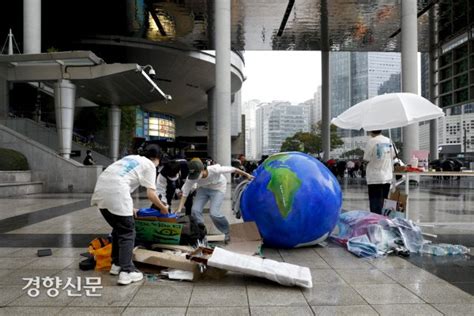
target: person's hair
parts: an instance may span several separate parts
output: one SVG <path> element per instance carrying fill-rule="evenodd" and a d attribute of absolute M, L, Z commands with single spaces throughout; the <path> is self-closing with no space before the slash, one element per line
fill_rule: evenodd
<path fill-rule="evenodd" d="M 161 169 L 161 174 L 166 177 L 173 177 L 177 175 L 180 170 L 180 166 L 179 162 L 172 160 L 164 164 L 162 171 Z"/>
<path fill-rule="evenodd" d="M 86 153 L 87 154 L 91 154 L 92 153 L 91 150 L 87 150 Z"/>
<path fill-rule="evenodd" d="M 381 134 L 382 131 L 380 130 L 372 130 L 374 131 L 370 131 L 370 133 L 377 135 Z"/>
<path fill-rule="evenodd" d="M 245 157 L 245 155 L 243 154 L 239 154 L 238 156 L 238 160 L 239 159 L 243 157 Z"/>
<path fill-rule="evenodd" d="M 151 144 L 146 147 L 142 155 L 143 156 L 150 159 L 160 159 L 161 157 L 161 150 L 159 146 L 155 144 Z"/>

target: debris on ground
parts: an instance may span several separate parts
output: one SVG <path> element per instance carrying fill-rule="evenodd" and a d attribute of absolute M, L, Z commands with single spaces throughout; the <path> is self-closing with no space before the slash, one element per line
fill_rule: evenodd
<path fill-rule="evenodd" d="M 173 280 L 194 281 L 204 276 L 216 279 L 221 278 L 228 271 L 236 272 L 268 279 L 286 286 L 298 286 L 312 288 L 312 280 L 309 268 L 268 259 L 264 259 L 259 256 L 262 243 L 262 239 L 254 222 L 246 222 L 230 225 L 230 242 L 213 248 L 207 241 L 200 242 L 194 247 L 189 246 L 158 243 L 151 244 L 150 249 L 135 248 L 133 260 L 139 263 L 155 266 L 159 275 Z M 215 240 L 220 238 L 205 238 L 209 240 Z"/>
<path fill-rule="evenodd" d="M 366 211 L 349 211 L 341 214 L 335 230 L 331 236 L 334 241 L 345 247 L 351 252 L 360 257 L 367 257 L 374 258 L 394 254 L 405 257 L 412 253 L 428 254 L 437 256 L 456 255 L 463 255 L 469 253 L 470 249 L 462 245 L 440 244 L 434 244 L 424 238 L 420 227 L 415 224 L 410 220 L 398 217 L 392 218 Z"/>

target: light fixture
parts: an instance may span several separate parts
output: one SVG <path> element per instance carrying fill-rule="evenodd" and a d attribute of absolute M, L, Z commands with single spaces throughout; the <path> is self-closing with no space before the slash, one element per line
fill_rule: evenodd
<path fill-rule="evenodd" d="M 140 66 L 142 71 L 143 71 L 148 68 L 149 70 L 148 69 L 148 74 L 151 79 L 155 79 L 156 75 L 156 72 L 153 67 L 149 64 L 148 65 L 142 66 Z"/>

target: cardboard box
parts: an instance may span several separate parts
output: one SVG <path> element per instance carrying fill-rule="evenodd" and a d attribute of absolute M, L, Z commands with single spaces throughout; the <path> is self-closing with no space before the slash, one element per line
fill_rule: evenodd
<path fill-rule="evenodd" d="M 388 199 L 385 199 L 382 211 L 382 214 L 391 218 L 400 217 L 405 218 L 405 212 L 407 200 L 407 195 L 403 193 L 397 188 L 394 192 L 390 192 Z"/>
<path fill-rule="evenodd" d="M 198 264 L 189 260 L 184 256 L 174 254 L 170 253 L 165 253 L 154 251 L 144 249 L 136 248 L 133 253 L 133 261 L 149 264 L 161 267 L 165 267 L 177 269 L 187 271 L 193 272 L 194 276 L 194 280 L 200 276 L 200 270 Z"/>
<path fill-rule="evenodd" d="M 230 241 L 224 248 L 227 250 L 235 252 L 242 254 L 253 255 L 260 252 L 260 248 L 262 244 L 262 238 L 255 223 L 256 222 L 244 222 L 230 225 Z"/>

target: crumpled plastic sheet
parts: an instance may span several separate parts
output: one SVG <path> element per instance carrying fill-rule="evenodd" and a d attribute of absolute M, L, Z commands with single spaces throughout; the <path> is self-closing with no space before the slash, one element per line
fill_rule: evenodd
<path fill-rule="evenodd" d="M 395 218 L 391 219 L 387 218 L 379 223 L 386 229 L 393 229 L 398 230 L 398 232 L 403 241 L 403 243 L 409 251 L 414 253 L 418 253 L 425 242 L 420 227 L 415 225 L 412 221 L 402 218 Z"/>
<path fill-rule="evenodd" d="M 368 227 L 372 225 L 377 224 L 387 217 L 366 211 L 355 210 L 349 212 L 341 213 L 338 222 L 336 226 L 336 233 L 331 236 L 334 240 L 341 244 L 345 246 L 350 238 L 368 234 Z"/>
<path fill-rule="evenodd" d="M 402 243 L 410 252 L 434 255 L 436 256 L 457 255 L 469 253 L 470 249 L 461 245 L 441 244 L 433 244 L 429 241 L 424 239 L 420 228 L 411 221 L 403 218 L 395 218 L 391 219 L 387 217 L 367 211 L 360 211 L 359 210 L 342 213 L 331 238 L 342 245 L 347 247 L 349 251 L 360 257 L 371 257 L 373 258 L 382 256 L 392 249 L 396 248 Z"/>
<path fill-rule="evenodd" d="M 347 243 L 347 249 L 351 252 L 355 254 L 360 257 L 377 257 L 384 254 L 379 252 L 377 246 L 369 240 L 368 235 L 363 235 L 356 237 L 350 238 Z"/>

